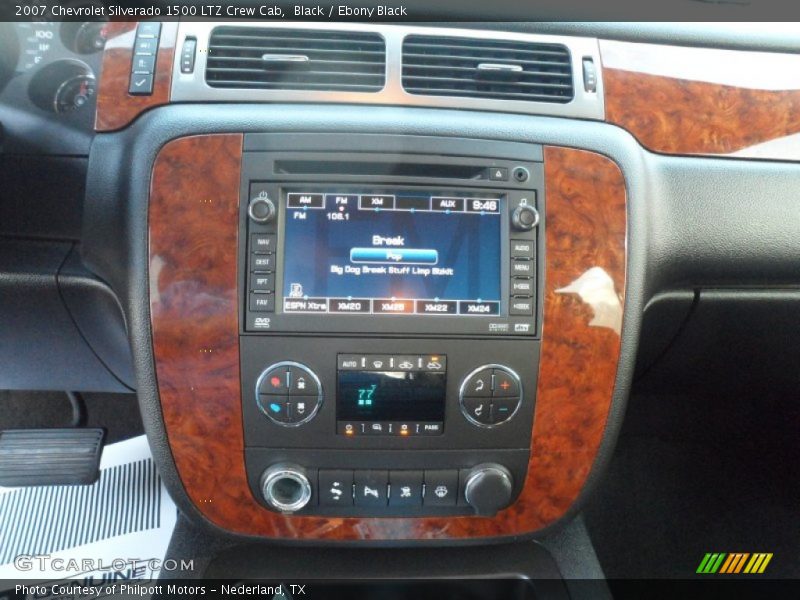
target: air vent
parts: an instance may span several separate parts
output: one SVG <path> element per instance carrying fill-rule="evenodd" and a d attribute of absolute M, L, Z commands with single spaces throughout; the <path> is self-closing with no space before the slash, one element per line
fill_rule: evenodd
<path fill-rule="evenodd" d="M 404 39 L 402 80 L 404 89 L 411 94 L 469 97 L 488 99 L 564 103 L 570 102 L 574 95 L 570 53 L 566 46 L 557 44 L 437 36 L 411 35 Z"/>
<path fill-rule="evenodd" d="M 226 26 L 214 28 L 210 37 L 205 76 L 210 87 L 230 88 L 361 92 L 378 92 L 384 87 L 386 54 L 384 39 L 378 34 L 353 31 L 341 32 L 331 31 Z"/>

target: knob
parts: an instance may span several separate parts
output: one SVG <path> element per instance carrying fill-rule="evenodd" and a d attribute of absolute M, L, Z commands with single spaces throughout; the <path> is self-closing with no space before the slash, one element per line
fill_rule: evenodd
<path fill-rule="evenodd" d="M 520 166 L 515 168 L 512 173 L 513 178 L 518 182 L 522 183 L 528 180 L 530 176 L 529 171 L 525 168 Z"/>
<path fill-rule="evenodd" d="M 535 207 L 527 204 L 521 204 L 514 209 L 511 218 L 512 224 L 515 229 L 523 231 L 528 231 L 534 228 L 539 223 L 539 214 Z"/>
<path fill-rule="evenodd" d="M 265 471 L 261 478 L 261 489 L 265 500 L 273 508 L 282 512 L 295 512 L 306 506 L 311 499 L 312 491 L 311 485 L 302 468 L 289 465 L 274 465 Z"/>
<path fill-rule="evenodd" d="M 276 213 L 276 209 L 272 200 L 266 195 L 261 195 L 261 194 L 251 200 L 248 207 L 248 214 L 251 219 L 259 223 L 266 223 L 272 220 Z"/>
<path fill-rule="evenodd" d="M 492 516 L 501 509 L 507 507 L 511 501 L 513 486 L 511 473 L 504 467 L 496 464 L 483 464 L 475 467 L 468 473 L 464 490 L 464 496 L 467 503 L 474 508 L 477 515 L 486 516 Z"/>

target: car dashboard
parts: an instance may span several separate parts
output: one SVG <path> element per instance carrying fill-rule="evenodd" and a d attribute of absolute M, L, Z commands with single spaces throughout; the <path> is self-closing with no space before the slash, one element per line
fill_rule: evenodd
<path fill-rule="evenodd" d="M 691 307 L 705 301 L 707 289 L 781 289 L 796 283 L 795 193 L 800 181 L 800 56 L 780 46 L 698 44 L 690 35 L 627 35 L 601 25 L 468 23 L 457 26 L 363 23 L 146 21 L 99 24 L 4 25 L 15 33 L 0 100 L 6 154 L 74 158 L 64 169 L 75 174 L 79 221 L 28 220 L 26 237 L 2 241 L 26 257 L 26 266 L 5 265 L 10 272 L 36 271 L 51 289 L 51 306 L 80 347 L 73 375 L 98 390 L 135 391 L 160 474 L 185 518 L 213 533 L 241 541 L 412 547 L 513 542 L 545 538 L 580 514 L 611 460 L 637 369 L 664 354 Z M 13 385 L 42 384 L 42 360 L 30 357 Z M 21 339 L 37 328 L 35 320 L 22 318 Z M 51 191 L 42 206 L 65 211 Z M 44 385 L 64 386 L 58 374 L 49 373 Z M 25 118 L 49 126 L 27 133 Z"/>

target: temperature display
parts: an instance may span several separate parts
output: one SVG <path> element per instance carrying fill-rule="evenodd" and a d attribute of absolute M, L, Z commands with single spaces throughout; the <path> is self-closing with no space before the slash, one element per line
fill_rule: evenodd
<path fill-rule="evenodd" d="M 372 435 L 392 435 L 401 437 L 419 435 L 435 435 L 441 433 L 444 419 L 446 391 L 446 357 L 439 355 L 412 356 L 352 355 L 339 355 L 339 363 L 337 389 L 337 410 L 338 432 L 347 436 Z"/>

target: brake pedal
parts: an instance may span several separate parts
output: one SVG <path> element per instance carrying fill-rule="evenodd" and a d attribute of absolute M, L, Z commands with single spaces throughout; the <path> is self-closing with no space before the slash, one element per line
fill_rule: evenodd
<path fill-rule="evenodd" d="M 105 431 L 101 429 L 76 428 L 72 429 L 49 429 L 5 430 L 0 432 L 0 486 L 13 487 L 55 485 L 82 485 L 94 483 L 98 479 L 100 458 L 104 444 Z"/>

